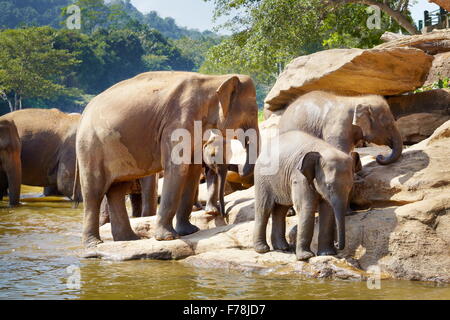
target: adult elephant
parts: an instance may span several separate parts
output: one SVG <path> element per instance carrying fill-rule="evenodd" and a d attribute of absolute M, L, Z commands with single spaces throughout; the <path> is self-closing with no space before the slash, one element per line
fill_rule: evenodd
<path fill-rule="evenodd" d="M 322 91 L 313 91 L 300 97 L 289 106 L 282 116 L 279 123 L 280 133 L 295 130 L 301 130 L 322 139 L 341 150 L 347 153 L 351 152 L 358 141 L 362 139 L 379 145 L 388 145 L 393 150 L 389 156 L 378 155 L 376 161 L 382 165 L 388 165 L 398 160 L 402 153 L 403 145 L 401 135 L 395 123 L 394 118 L 386 101 L 383 97 L 375 95 L 368 95 L 352 97 L 339 96 L 334 94 Z"/>
<path fill-rule="evenodd" d="M 198 231 L 198 228 L 189 222 L 189 218 L 198 184 L 201 170 L 202 136 L 207 129 L 218 129 L 225 135 L 226 129 L 252 129 L 258 134 L 256 94 L 254 84 L 250 77 L 241 75 L 230 75 L 212 76 L 186 72 L 148 72 L 117 84 L 94 98 L 85 109 L 79 127 L 76 144 L 80 178 L 85 214 L 83 230 L 83 242 L 85 246 L 94 246 L 101 242 L 99 234 L 99 210 L 103 196 L 106 194 L 110 210 L 112 232 L 114 240 L 134 240 L 138 238 L 131 228 L 126 212 L 124 197 L 127 188 L 132 180 L 156 173 L 164 169 L 164 181 L 161 200 L 157 215 L 155 235 L 157 240 L 169 240 Z M 195 138 L 187 143 L 188 148 L 181 151 L 177 148 L 181 142 L 171 136 L 175 133 L 183 133 Z M 188 161 L 172 161 L 175 154 L 181 154 Z M 250 173 L 255 165 L 248 163 L 244 171 Z M 175 215 L 177 216 L 175 229 L 172 224 Z"/>
<path fill-rule="evenodd" d="M 56 109 L 25 109 L 10 113 L 0 117 L 0 120 L 7 120 L 15 122 L 22 147 L 21 152 L 22 184 L 45 187 L 55 193 L 57 192 L 68 197 L 72 197 L 73 193 L 76 160 L 75 153 L 75 139 L 77 127 L 81 116 L 80 114 L 66 114 Z M 74 200 L 79 201 L 81 194 L 77 193 Z"/>
<path fill-rule="evenodd" d="M 20 197 L 21 175 L 21 162 L 20 158 L 21 148 L 21 144 L 17 129 L 13 121 L 2 119 L 0 122 L 0 199 L 8 193 L 9 199 L 9 205 L 12 207 L 19 204 Z"/>

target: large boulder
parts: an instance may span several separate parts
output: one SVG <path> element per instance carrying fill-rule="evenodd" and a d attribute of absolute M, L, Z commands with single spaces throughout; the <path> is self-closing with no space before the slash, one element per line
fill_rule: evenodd
<path fill-rule="evenodd" d="M 387 101 L 390 107 L 392 113 L 396 119 L 405 116 L 417 113 L 433 113 L 443 115 L 450 115 L 450 89 L 436 89 L 414 94 L 410 94 L 397 96 L 388 97 Z"/>
<path fill-rule="evenodd" d="M 450 115 L 444 115 L 436 113 L 417 113 L 399 118 L 396 122 L 398 128 L 403 138 L 403 143 L 407 145 L 415 144 L 427 138 L 432 135 L 434 131 L 444 123 L 450 119 Z"/>
<path fill-rule="evenodd" d="M 316 90 L 323 90 L 332 91 L 338 94 L 347 95 L 375 94 L 384 95 L 396 95 L 411 91 L 422 86 L 425 81 L 432 63 L 433 57 L 418 49 L 412 48 L 390 48 L 386 49 L 372 49 L 368 50 L 358 49 L 336 49 L 323 51 L 294 59 L 278 78 L 274 86 L 265 99 L 265 109 L 272 111 L 283 109 L 297 97 L 305 93 Z"/>
<path fill-rule="evenodd" d="M 445 52 L 447 53 L 438 54 L 436 55 L 431 68 L 427 79 L 424 85 L 429 85 L 435 83 L 440 80 L 442 80 L 446 78 L 450 78 L 450 52 Z"/>
<path fill-rule="evenodd" d="M 431 55 L 437 54 L 450 51 L 450 29 L 445 29 L 441 30 L 437 30 L 425 34 L 408 36 L 399 37 L 395 40 L 387 35 L 381 39 L 387 40 L 390 39 L 392 40 L 379 45 L 374 49 L 391 49 L 395 48 L 404 47 L 416 48 L 421 50 Z"/>

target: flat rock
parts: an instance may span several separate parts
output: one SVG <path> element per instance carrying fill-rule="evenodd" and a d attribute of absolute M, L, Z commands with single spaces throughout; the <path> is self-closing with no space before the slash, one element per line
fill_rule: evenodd
<path fill-rule="evenodd" d="M 327 90 L 343 95 L 377 94 L 382 95 L 396 95 L 411 91 L 422 86 L 425 81 L 432 63 L 433 57 L 418 49 L 405 47 L 401 48 L 396 47 L 381 49 L 335 49 L 318 52 L 310 55 L 298 57 L 288 64 L 265 99 L 265 109 L 274 111 L 285 108 L 295 98 L 305 93 L 316 90 Z"/>

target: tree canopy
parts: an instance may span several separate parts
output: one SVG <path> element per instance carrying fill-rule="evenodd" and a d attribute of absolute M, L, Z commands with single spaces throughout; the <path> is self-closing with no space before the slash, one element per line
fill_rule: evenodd
<path fill-rule="evenodd" d="M 11 29 L 3 29 L 0 44 L 0 72 L 3 76 L 0 80 L 0 107 L 5 111 L 22 107 L 22 100 L 24 107 L 55 107 L 68 111 L 80 111 L 90 97 L 99 93 L 118 82 L 146 71 L 166 70 L 197 71 L 203 62 L 207 51 L 210 47 L 219 43 L 221 38 L 211 32 L 202 32 L 178 27 L 173 19 L 159 17 L 154 11 L 143 15 L 127 0 L 115 0 L 106 3 L 102 0 L 56 0 L 50 1 L 0 0 L 0 8 L 5 8 L 0 13 L 0 24 Z M 69 15 L 66 8 L 73 3 L 81 7 L 81 30 L 68 30 L 65 21 Z M 33 48 L 40 54 L 39 59 L 46 69 L 35 71 L 39 63 L 27 59 Z M 51 25 L 46 27 L 34 27 L 34 25 Z"/>
<path fill-rule="evenodd" d="M 207 73 L 228 73 L 235 72 L 249 74 L 258 82 L 260 88 L 269 88 L 287 63 L 296 57 L 331 48 L 345 48 L 349 47 L 370 48 L 380 43 L 380 37 L 386 31 L 397 32 L 401 30 L 408 32 L 399 25 L 396 18 L 383 12 L 387 10 L 380 10 L 380 28 L 371 28 L 366 21 L 376 12 L 366 4 L 377 2 L 376 0 L 272 0 L 204 0 L 215 3 L 215 17 L 229 17 L 222 27 L 232 30 L 233 35 L 210 49 L 207 54 L 206 60 L 200 70 Z M 390 8 L 401 14 L 404 20 L 411 21 L 408 10 L 409 0 L 380 0 L 379 4 Z"/>
<path fill-rule="evenodd" d="M 75 55 L 65 50 L 57 49 L 53 46 L 54 30 L 48 27 L 33 27 L 33 28 L 13 30 L 4 30 L 0 32 L 0 95 L 3 100 L 7 102 L 11 112 L 12 111 L 22 108 L 22 99 L 31 97 L 38 98 L 46 98 L 51 99 L 59 95 L 69 92 L 67 88 L 57 81 L 64 78 L 64 72 L 79 62 L 75 59 Z"/>

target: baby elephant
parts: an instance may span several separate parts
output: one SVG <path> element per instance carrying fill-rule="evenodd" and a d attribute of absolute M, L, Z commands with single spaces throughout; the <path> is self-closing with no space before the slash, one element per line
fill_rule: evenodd
<path fill-rule="evenodd" d="M 353 158 L 322 140 L 309 135 L 300 131 L 290 131 L 273 139 L 278 139 L 279 152 L 267 152 L 263 151 L 255 166 L 255 216 L 254 247 L 257 253 L 264 253 L 270 250 L 266 240 L 266 230 L 269 217 L 272 213 L 272 227 L 271 240 L 274 250 L 288 250 L 289 246 L 285 238 L 286 224 L 286 212 L 292 205 L 298 214 L 298 227 L 296 247 L 296 255 L 298 260 L 307 260 L 315 255 L 310 248 L 313 235 L 315 220 L 315 213 L 319 211 L 319 230 L 318 255 L 336 255 L 336 250 L 334 244 L 334 220 L 337 227 L 338 249 L 342 250 L 345 246 L 345 214 L 347 210 L 347 204 L 353 181 L 354 167 Z M 272 175 L 266 175 L 265 165 L 278 162 L 278 171 Z"/>

